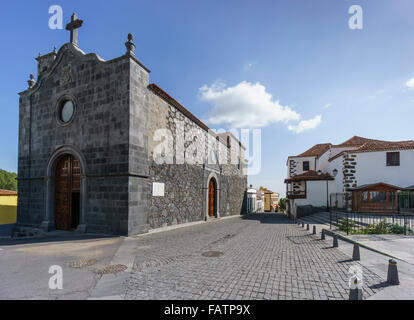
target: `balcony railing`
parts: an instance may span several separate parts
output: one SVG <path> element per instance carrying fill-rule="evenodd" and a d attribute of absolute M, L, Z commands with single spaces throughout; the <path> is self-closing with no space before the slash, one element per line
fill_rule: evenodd
<path fill-rule="evenodd" d="M 290 199 L 306 198 L 306 191 L 287 191 L 287 198 Z"/>

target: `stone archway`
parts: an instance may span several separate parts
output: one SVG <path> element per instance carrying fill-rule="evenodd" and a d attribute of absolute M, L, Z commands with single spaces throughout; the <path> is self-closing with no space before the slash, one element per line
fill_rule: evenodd
<path fill-rule="evenodd" d="M 76 225 L 76 231 L 81 232 L 86 232 L 86 177 L 85 173 L 86 163 L 80 152 L 71 146 L 62 146 L 56 150 L 51 156 L 46 169 L 46 185 L 45 216 L 40 228 L 46 231 L 57 229 L 72 230 Z M 71 207 L 75 201 L 76 208 Z"/>
<path fill-rule="evenodd" d="M 208 175 L 204 181 L 204 198 L 203 203 L 204 215 L 204 219 L 207 220 L 214 218 L 220 218 L 220 181 L 216 172 L 210 171 Z M 213 211 L 210 209 L 213 208 Z"/>

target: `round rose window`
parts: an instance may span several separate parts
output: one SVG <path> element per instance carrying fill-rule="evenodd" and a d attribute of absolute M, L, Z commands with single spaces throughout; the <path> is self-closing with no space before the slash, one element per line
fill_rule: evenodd
<path fill-rule="evenodd" d="M 73 115 L 74 111 L 74 107 L 73 102 L 69 100 L 70 101 L 65 101 L 61 109 L 60 116 L 62 122 L 65 123 L 69 122 L 71 119 Z"/>

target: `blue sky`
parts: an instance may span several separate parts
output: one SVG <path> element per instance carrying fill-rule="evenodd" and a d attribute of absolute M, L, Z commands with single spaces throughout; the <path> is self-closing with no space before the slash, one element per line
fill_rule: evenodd
<path fill-rule="evenodd" d="M 133 32 L 137 58 L 152 71 L 149 78 L 204 121 L 214 120 L 211 113 L 223 111 L 237 113 L 234 107 L 240 104 L 240 116 L 249 115 L 249 104 L 239 100 L 244 97 L 237 95 L 235 100 L 203 99 L 203 92 L 200 88 L 212 88 L 217 95 L 224 95 L 244 83 L 250 88 L 259 85 L 271 103 L 282 108 L 281 115 L 288 108 L 300 116 L 299 120 L 280 121 L 277 116 L 262 126 L 262 169 L 260 174 L 248 178 L 254 186 L 262 185 L 284 194 L 285 163 L 288 156 L 300 153 L 315 144 L 326 142 L 339 143 L 354 135 L 387 140 L 413 140 L 414 90 L 405 84 L 414 77 L 414 2 L 409 0 L 389 1 L 384 0 L 358 1 L 327 0 L 265 1 L 165 1 L 119 1 L 20 1 L 1 3 L 0 35 L 2 40 L 0 90 L 0 168 L 17 172 L 18 112 L 18 93 L 26 88 L 30 72 L 36 74 L 36 57 L 39 52 L 47 53 L 69 41 L 69 33 L 64 30 L 51 30 L 48 26 L 50 5 L 59 5 L 63 8 L 64 24 L 68 22 L 73 11 L 85 22 L 79 33 L 79 46 L 86 52 L 95 52 L 105 59 L 111 59 L 124 54 L 127 33 Z M 363 8 L 363 30 L 351 30 L 348 26 L 348 8 L 356 3 Z M 300 120 L 314 119 L 319 115 L 322 121 L 314 128 L 299 133 L 289 130 L 289 125 L 298 125 Z M 213 129 L 227 128 L 230 123 L 208 123 Z"/>

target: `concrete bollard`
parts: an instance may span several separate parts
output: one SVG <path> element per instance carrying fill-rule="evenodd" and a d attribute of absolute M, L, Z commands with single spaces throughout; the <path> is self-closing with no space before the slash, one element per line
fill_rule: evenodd
<path fill-rule="evenodd" d="M 307 226 L 306 230 L 309 231 L 309 224 L 307 224 Z"/>
<path fill-rule="evenodd" d="M 312 232 L 315 236 L 316 232 L 316 226 L 313 226 L 313 232 Z"/>
<path fill-rule="evenodd" d="M 333 236 L 333 247 L 338 247 L 338 240 L 337 236 Z"/>
<path fill-rule="evenodd" d="M 321 240 L 325 240 L 325 234 L 323 230 L 321 233 Z"/>
<path fill-rule="evenodd" d="M 387 282 L 393 285 L 397 285 L 400 284 L 398 274 L 397 263 L 394 259 L 390 259 L 389 262 L 387 278 Z"/>
<path fill-rule="evenodd" d="M 360 254 L 359 245 L 355 243 L 353 249 L 353 254 L 352 259 L 355 261 L 359 261 L 360 259 Z"/>
<path fill-rule="evenodd" d="M 352 278 L 352 285 L 349 292 L 349 300 L 363 300 L 363 292 L 361 287 L 360 289 L 359 281 L 357 277 L 356 276 L 353 280 Z"/>

